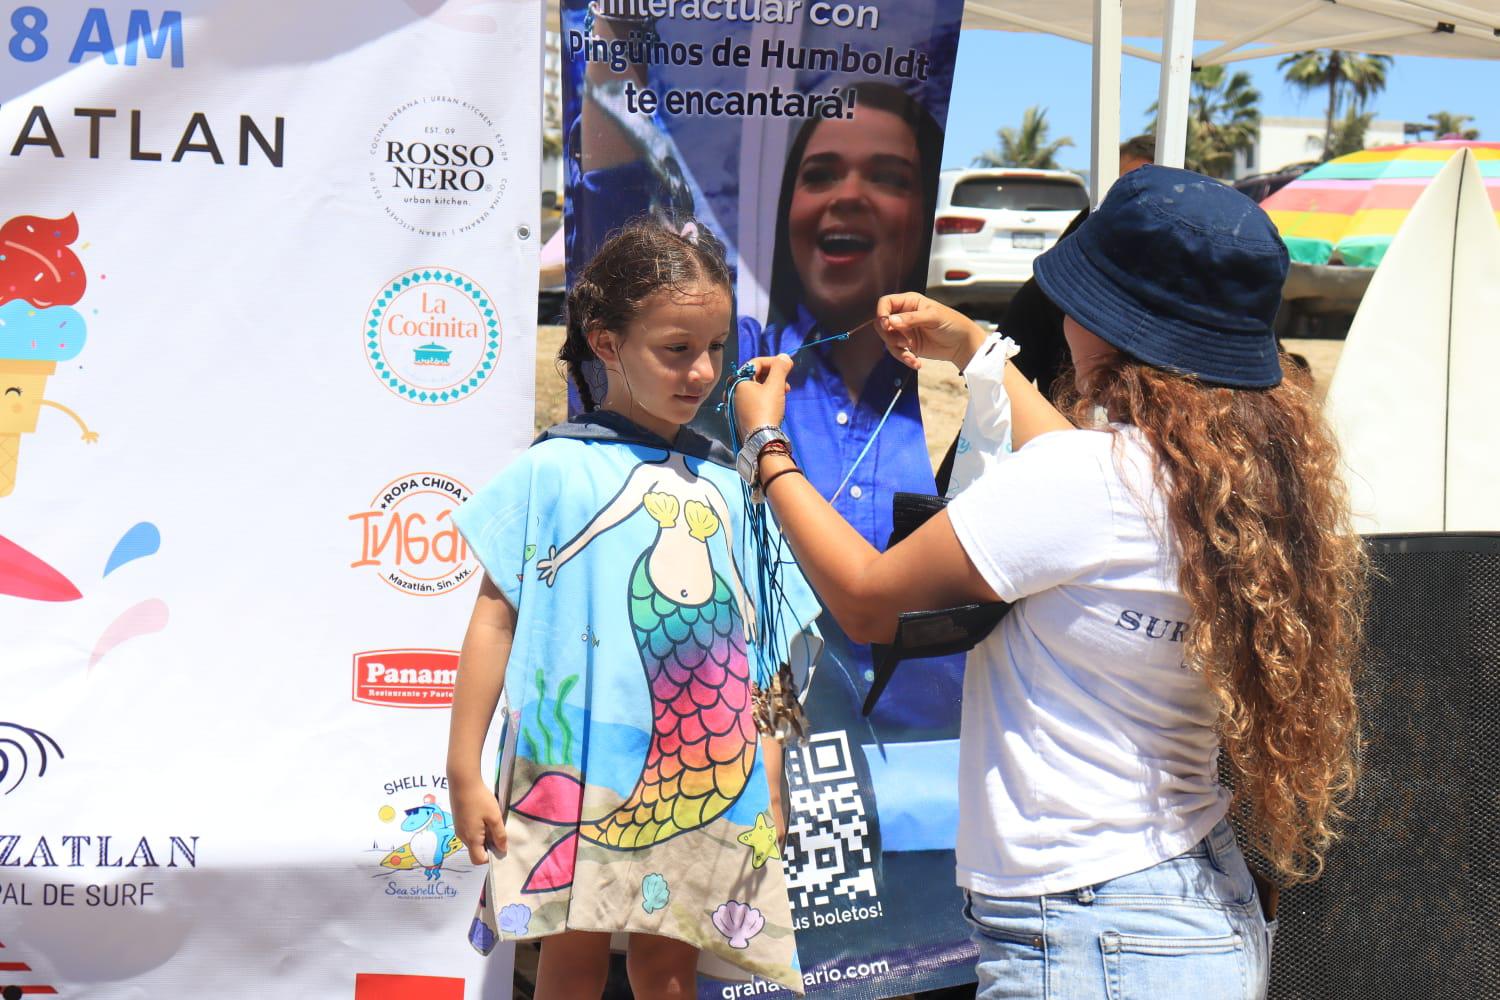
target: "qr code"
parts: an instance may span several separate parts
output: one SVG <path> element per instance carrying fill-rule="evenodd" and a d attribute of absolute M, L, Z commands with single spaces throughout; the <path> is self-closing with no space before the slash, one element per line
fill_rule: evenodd
<path fill-rule="evenodd" d="M 815 734 L 800 746 L 789 746 L 785 758 L 790 804 L 790 820 L 785 854 L 788 885 L 794 908 L 802 909 L 852 901 L 877 895 L 873 866 L 873 853 L 865 803 L 854 771 L 849 744 L 843 731 Z"/>

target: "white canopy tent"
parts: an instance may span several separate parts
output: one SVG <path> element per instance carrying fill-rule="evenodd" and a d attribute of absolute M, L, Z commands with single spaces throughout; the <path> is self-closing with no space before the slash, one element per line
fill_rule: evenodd
<path fill-rule="evenodd" d="M 1132 0 L 1128 7 L 1119 0 L 969 0 L 965 7 L 965 27 L 1050 33 L 1094 46 L 1092 164 L 1096 201 L 1117 177 L 1121 53 L 1161 62 L 1159 162 L 1180 167 L 1184 159 L 1191 69 L 1320 48 L 1347 49 L 1374 53 L 1478 59 L 1500 59 L 1500 0 L 1477 0 L 1468 4 L 1442 0 L 1172 0 Z M 1123 37 L 1161 38 L 1161 52 L 1123 45 Z M 1208 39 L 1222 43 L 1194 57 L 1193 42 Z"/>
<path fill-rule="evenodd" d="M 1092 176 L 1097 200 L 1116 178 L 1118 167 L 1115 150 L 1119 142 L 1121 56 L 1129 55 L 1162 63 L 1159 105 L 1163 110 L 1158 162 L 1180 166 L 1184 159 L 1191 68 L 1324 48 L 1343 49 L 1374 53 L 1476 59 L 1500 59 L 1500 0 L 1254 0 L 1133 0 L 1127 5 L 1121 0 L 966 0 L 964 28 L 1048 33 L 1090 44 L 1093 49 Z M 1122 44 L 1125 37 L 1162 39 L 1160 52 Z M 1193 45 L 1198 39 L 1222 43 L 1194 57 Z M 547 0 L 549 26 L 558 24 L 558 0 Z"/>

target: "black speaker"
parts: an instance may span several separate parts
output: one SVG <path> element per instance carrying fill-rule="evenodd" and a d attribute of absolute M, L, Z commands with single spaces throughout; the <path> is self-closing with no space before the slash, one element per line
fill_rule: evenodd
<path fill-rule="evenodd" d="M 1271 969 L 1270 1000 L 1465 1000 L 1500 997 L 1500 535 L 1440 535 L 1373 536 L 1369 541 L 1374 575 L 1367 627 L 1368 655 L 1358 689 L 1365 748 L 1361 780 L 1345 835 L 1330 852 L 1322 880 L 1282 892 Z"/>

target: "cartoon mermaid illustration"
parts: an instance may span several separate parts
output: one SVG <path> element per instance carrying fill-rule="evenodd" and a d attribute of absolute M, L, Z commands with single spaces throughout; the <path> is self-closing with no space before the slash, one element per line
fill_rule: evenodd
<path fill-rule="evenodd" d="M 714 570 L 709 544 L 728 522 L 728 506 L 718 488 L 692 473 L 681 454 L 670 454 L 665 461 L 638 465 L 614 499 L 574 538 L 536 563 L 541 580 L 552 587 L 562 567 L 600 536 L 644 508 L 658 526 L 653 543 L 639 556 L 629 574 L 629 619 L 650 692 L 653 728 L 640 776 L 627 799 L 604 816 L 580 822 L 576 836 L 607 847 L 626 850 L 643 848 L 701 827 L 724 814 L 739 797 L 754 767 L 757 737 L 750 701 L 751 682 L 746 643 L 754 637 L 756 617 L 731 552 L 728 579 Z M 557 888 L 570 867 L 563 859 L 577 849 L 570 833 L 539 862 L 527 887 L 534 890 Z M 580 798 L 548 791 L 534 800 L 528 795 L 514 809 L 547 822 L 575 822 L 578 814 L 563 804 Z M 550 771 L 546 777 L 555 782 L 564 776 Z M 545 800 L 557 806 L 538 809 Z"/>

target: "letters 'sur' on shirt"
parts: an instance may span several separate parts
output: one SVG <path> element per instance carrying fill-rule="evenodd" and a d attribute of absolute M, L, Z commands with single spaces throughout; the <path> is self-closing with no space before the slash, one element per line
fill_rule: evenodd
<path fill-rule="evenodd" d="M 977 570 L 1002 599 L 1018 603 L 997 629 L 969 654 L 963 694 L 958 881 L 965 888 L 997 896 L 1032 896 L 1078 888 L 1145 868 L 1191 848 L 1225 814 L 1227 797 L 1217 782 L 1216 706 L 1203 676 L 1184 664 L 1190 609 L 1178 590 L 1176 551 L 1162 496 L 1153 482 L 1150 449 L 1136 428 L 1117 425 L 1110 430 L 1069 430 L 1044 434 L 984 473 L 952 501 L 949 511 L 955 533 Z"/>

